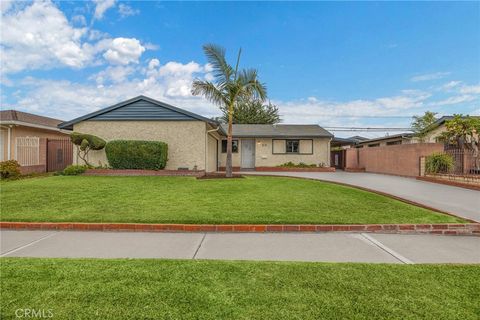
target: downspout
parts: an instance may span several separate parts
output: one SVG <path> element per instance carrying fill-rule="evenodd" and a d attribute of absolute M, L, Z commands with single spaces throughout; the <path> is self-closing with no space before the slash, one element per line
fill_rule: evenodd
<path fill-rule="evenodd" d="M 7 160 L 11 160 L 11 126 L 8 126 L 7 131 L 7 138 L 8 142 L 7 145 Z"/>
<path fill-rule="evenodd" d="M 208 154 L 208 137 L 210 133 L 211 132 L 215 132 L 219 130 L 220 128 L 220 126 L 217 127 L 217 128 L 209 130 L 206 131 L 205 150 L 205 173 L 207 172 Z M 216 165 L 216 172 L 218 169 L 218 139 L 217 141 L 217 146 Z"/>

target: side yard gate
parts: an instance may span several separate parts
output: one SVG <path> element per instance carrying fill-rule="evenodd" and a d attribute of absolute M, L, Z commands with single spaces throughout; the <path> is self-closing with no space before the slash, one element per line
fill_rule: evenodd
<path fill-rule="evenodd" d="M 70 139 L 47 139 L 47 164 L 46 168 L 47 172 L 51 172 L 60 171 L 69 165 L 73 164 L 73 145 Z"/>

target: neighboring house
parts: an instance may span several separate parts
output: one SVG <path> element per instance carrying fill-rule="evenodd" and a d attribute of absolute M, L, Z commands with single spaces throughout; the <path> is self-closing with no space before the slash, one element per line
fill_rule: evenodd
<path fill-rule="evenodd" d="M 434 122 L 428 129 L 428 131 L 422 142 L 412 133 L 403 133 L 394 135 L 390 135 L 378 138 L 370 139 L 358 142 L 356 145 L 357 148 L 368 147 L 373 147 L 382 146 L 403 144 L 420 143 L 437 143 L 442 141 L 438 140 L 442 133 L 446 131 L 445 122 L 454 118 L 453 116 L 443 116 Z"/>
<path fill-rule="evenodd" d="M 453 116 L 443 116 L 436 121 L 428 128 L 428 132 L 426 136 L 425 137 L 423 142 L 427 143 L 431 143 L 440 142 L 439 138 L 442 133 L 446 131 L 446 127 L 445 125 L 446 121 L 451 120 L 455 117 Z M 475 117 L 477 116 L 473 116 L 471 117 Z M 417 141 L 418 139 L 414 140 Z"/>
<path fill-rule="evenodd" d="M 162 141 L 168 143 L 168 159 L 166 169 L 173 170 L 183 169 L 212 171 L 216 171 L 225 166 L 226 150 L 226 128 L 221 126 L 218 122 L 193 113 L 144 96 L 140 96 L 60 124 L 60 128 L 96 135 L 108 141 L 120 139 L 129 140 L 139 140 Z M 290 161 L 329 165 L 329 146 L 332 135 L 319 126 L 303 125 L 234 125 L 234 148 L 233 163 L 234 167 L 251 168 L 262 166 L 274 166 Z M 108 165 L 104 150 L 90 152 L 89 157 L 90 162 L 95 165 Z"/>
<path fill-rule="evenodd" d="M 354 136 L 346 138 L 334 137 L 331 143 L 331 148 L 334 149 L 340 149 L 338 148 L 345 149 L 355 147 L 358 143 L 369 140 L 369 138 L 367 138 L 360 136 Z"/>
<path fill-rule="evenodd" d="M 2 110 L 0 113 L 0 161 L 11 160 L 15 160 L 19 162 L 22 167 L 22 173 L 38 172 L 42 172 L 46 171 L 47 160 L 46 139 L 68 139 L 69 132 L 61 130 L 57 127 L 63 120 L 56 119 L 13 110 Z"/>
<path fill-rule="evenodd" d="M 407 144 L 414 143 L 413 139 L 414 137 L 412 133 L 400 133 L 402 134 L 389 135 L 382 137 L 370 139 L 358 142 L 356 145 L 357 148 L 370 147 L 374 147 L 394 145 Z"/>

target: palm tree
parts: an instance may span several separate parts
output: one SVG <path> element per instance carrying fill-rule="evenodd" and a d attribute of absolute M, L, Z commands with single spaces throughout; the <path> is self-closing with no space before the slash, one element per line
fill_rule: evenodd
<path fill-rule="evenodd" d="M 210 81 L 195 79 L 192 86 L 192 95 L 201 95 L 213 103 L 228 110 L 227 154 L 226 163 L 226 177 L 232 177 L 232 133 L 233 111 L 236 104 L 243 99 L 254 98 L 263 101 L 266 99 L 266 86 L 257 79 L 257 70 L 253 69 L 238 69 L 241 55 L 241 48 L 239 51 L 236 64 L 234 68 L 228 64 L 225 58 L 225 49 L 219 46 L 212 44 L 205 44 L 203 49 L 209 63 L 213 70 L 214 80 Z"/>

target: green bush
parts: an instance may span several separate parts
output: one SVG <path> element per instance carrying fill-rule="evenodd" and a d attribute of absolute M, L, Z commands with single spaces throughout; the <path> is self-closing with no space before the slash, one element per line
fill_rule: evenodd
<path fill-rule="evenodd" d="M 72 143 L 80 147 L 81 150 L 85 150 L 88 146 L 91 150 L 100 150 L 104 148 L 106 144 L 106 141 L 98 137 L 93 135 L 80 133 L 76 132 L 72 132 L 70 136 Z"/>
<path fill-rule="evenodd" d="M 277 167 L 295 168 L 314 168 L 318 166 L 315 164 L 308 164 L 301 162 L 297 164 L 294 163 L 290 161 L 280 165 Z"/>
<path fill-rule="evenodd" d="M 434 153 L 431 155 L 426 157 L 425 168 L 427 173 L 447 173 L 452 170 L 454 166 L 454 162 L 453 157 L 445 153 Z"/>
<path fill-rule="evenodd" d="M 13 178 L 17 178 L 20 174 L 20 164 L 15 160 L 8 160 L 6 161 L 0 162 L 0 175 L 2 179 Z"/>
<path fill-rule="evenodd" d="M 166 143 L 158 141 L 116 140 L 115 140 L 107 143 L 105 150 L 109 165 L 114 169 L 141 169 L 160 170 L 165 168 L 168 158 L 168 146 Z"/>
<path fill-rule="evenodd" d="M 88 166 L 80 165 L 69 165 L 62 171 L 62 175 L 73 176 L 82 174 L 87 170 Z"/>

